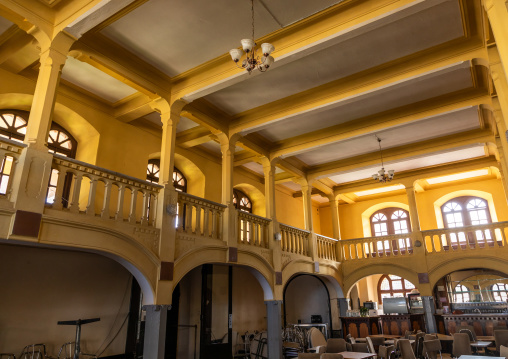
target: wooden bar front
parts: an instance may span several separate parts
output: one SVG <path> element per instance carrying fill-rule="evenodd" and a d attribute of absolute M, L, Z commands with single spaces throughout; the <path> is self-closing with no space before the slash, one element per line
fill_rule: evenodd
<path fill-rule="evenodd" d="M 381 329 L 379 323 L 379 317 L 342 317 L 340 318 L 342 322 L 344 336 L 348 334 L 355 338 L 364 338 L 368 336 L 377 334 L 381 334 Z"/>
<path fill-rule="evenodd" d="M 506 327 L 508 322 L 508 314 L 457 314 L 455 315 L 442 315 L 442 321 L 437 314 L 436 317 L 436 322 L 443 322 L 446 333 L 450 335 L 459 331 L 461 326 L 472 326 L 475 330 L 476 335 L 481 336 L 493 336 L 494 328 L 498 326 L 502 327 Z"/>
<path fill-rule="evenodd" d="M 415 331 L 420 330 L 425 331 L 425 327 L 424 323 L 423 314 L 402 314 L 398 315 L 380 315 L 380 322 L 383 334 L 398 335 L 403 335 L 407 331 Z"/>

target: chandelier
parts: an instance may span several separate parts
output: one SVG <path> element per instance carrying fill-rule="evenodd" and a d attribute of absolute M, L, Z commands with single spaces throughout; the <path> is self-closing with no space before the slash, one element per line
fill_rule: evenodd
<path fill-rule="evenodd" d="M 237 67 L 245 69 L 250 75 L 253 70 L 257 68 L 261 72 L 267 71 L 270 66 L 274 61 L 274 58 L 270 55 L 275 49 L 272 44 L 266 43 L 261 44 L 261 51 L 263 56 L 261 58 L 256 54 L 257 50 L 257 45 L 254 40 L 254 0 L 251 0 L 252 31 L 252 39 L 242 39 L 241 43 L 243 50 L 239 49 L 233 49 L 229 51 L 230 54 Z M 239 63 L 245 51 L 246 57 L 241 63 L 241 67 Z"/>
<path fill-rule="evenodd" d="M 382 167 L 378 172 L 378 173 L 372 175 L 372 176 L 375 181 L 379 181 L 380 183 L 384 183 L 389 182 L 393 179 L 394 175 L 394 170 L 389 170 L 388 173 L 385 172 L 382 154 L 381 143 L 381 139 L 375 135 L 379 145 L 380 154 L 381 158 L 381 163 Z"/>

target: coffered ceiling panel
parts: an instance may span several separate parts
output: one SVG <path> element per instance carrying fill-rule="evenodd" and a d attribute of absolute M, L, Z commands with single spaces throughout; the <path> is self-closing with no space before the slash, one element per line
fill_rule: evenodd
<path fill-rule="evenodd" d="M 462 110 L 400 126 L 376 133 L 378 137 L 382 140 L 381 144 L 383 149 L 391 148 L 453 134 L 469 130 L 480 128 L 477 107 L 471 107 Z M 346 158 L 377 151 L 379 147 L 374 134 L 370 134 L 323 146 L 317 149 L 298 155 L 297 158 L 309 166 L 313 166 Z"/>
<path fill-rule="evenodd" d="M 72 57 L 68 57 L 62 71 L 62 79 L 70 82 L 80 87 L 113 103 L 137 92 L 137 91 L 124 83 L 88 64 L 75 59 Z"/>
<path fill-rule="evenodd" d="M 383 18 L 368 26 L 369 32 L 362 27 L 358 27 L 342 36 L 344 40 L 334 45 L 282 66 L 276 62 L 269 71 L 254 77 L 204 97 L 229 114 L 236 114 L 288 96 L 344 77 L 457 38 L 463 35 L 463 31 L 460 10 L 457 2 L 446 1 L 418 13 L 413 13 L 411 7 Z M 403 11 L 408 13 L 406 17 L 402 17 Z"/>
<path fill-rule="evenodd" d="M 395 83 L 391 86 L 382 88 L 356 96 L 347 98 L 330 106 L 320 108 L 316 111 L 308 112 L 259 127 L 253 130 L 261 130 L 258 133 L 270 141 L 278 141 L 321 129 L 340 124 L 356 119 L 421 101 L 468 88 L 473 86 L 469 62 L 463 62 L 452 66 L 401 82 Z"/>
<path fill-rule="evenodd" d="M 404 171 L 444 164 L 464 160 L 485 156 L 485 147 L 482 145 L 474 145 L 440 153 L 430 154 L 425 156 L 409 158 L 402 161 L 392 162 L 385 163 L 385 169 L 395 170 L 395 177 L 393 181 L 395 184 L 397 181 L 397 173 Z M 370 177 L 381 168 L 380 164 L 377 166 L 371 166 L 356 170 L 338 174 L 328 178 L 338 184 L 356 181 L 366 179 Z"/>
<path fill-rule="evenodd" d="M 150 0 L 103 30 L 101 32 L 170 76 L 176 75 L 226 53 L 233 48 L 239 47 L 241 38 L 251 38 L 251 24 L 250 1 L 214 0 L 216 1 L 196 0 L 188 1 L 182 0 Z M 299 0 L 276 0 L 260 2 L 256 0 L 254 5 L 255 11 L 255 37 L 258 38 L 296 21 L 309 16 L 340 1 L 336 0 L 319 0 L 315 1 Z"/>

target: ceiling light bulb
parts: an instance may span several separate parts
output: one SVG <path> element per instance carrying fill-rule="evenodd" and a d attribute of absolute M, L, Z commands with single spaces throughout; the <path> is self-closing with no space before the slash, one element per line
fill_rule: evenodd
<path fill-rule="evenodd" d="M 242 39 L 241 42 L 243 49 L 246 53 L 249 53 L 255 45 L 255 44 L 254 40 L 250 39 Z"/>
<path fill-rule="evenodd" d="M 233 49 L 229 51 L 230 55 L 231 55 L 232 59 L 235 63 L 238 62 L 243 54 L 243 51 L 239 49 Z"/>
<path fill-rule="evenodd" d="M 265 57 L 268 57 L 274 50 L 275 49 L 273 45 L 269 43 L 263 43 L 261 46 L 262 52 Z"/>

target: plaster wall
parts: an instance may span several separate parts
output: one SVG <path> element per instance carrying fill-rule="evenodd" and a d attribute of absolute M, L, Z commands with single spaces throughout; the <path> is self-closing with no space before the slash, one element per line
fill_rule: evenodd
<path fill-rule="evenodd" d="M 24 346 L 34 343 L 46 343 L 48 354 L 56 356 L 61 345 L 66 342 L 73 341 L 75 336 L 75 326 L 58 326 L 56 321 L 94 318 L 99 317 L 101 321 L 82 326 L 82 351 L 88 353 L 100 353 L 119 330 L 119 335 L 104 352 L 102 356 L 121 354 L 125 353 L 126 325 L 121 326 L 129 311 L 130 292 L 132 276 L 127 270 L 113 260 L 94 254 L 87 253 L 6 245 L 2 244 L 0 250 L 0 285 L 3 289 L 0 302 L 0 346 L 4 352 L 20 353 Z"/>
<path fill-rule="evenodd" d="M 323 323 L 328 323 L 330 329 L 330 305 L 329 296 L 325 286 L 318 278 L 310 275 L 301 275 L 293 279 L 287 286 L 285 293 L 285 302 L 286 322 L 289 324 L 297 324 L 300 319 L 301 323 L 311 323 L 311 315 L 321 315 Z"/>

